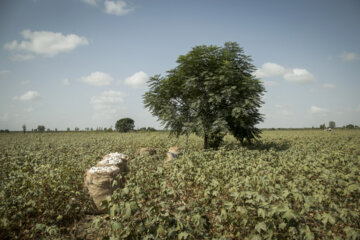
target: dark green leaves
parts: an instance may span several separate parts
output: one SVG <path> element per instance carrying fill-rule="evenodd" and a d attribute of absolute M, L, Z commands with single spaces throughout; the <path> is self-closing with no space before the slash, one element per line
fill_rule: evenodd
<path fill-rule="evenodd" d="M 144 103 L 153 115 L 158 117 L 165 127 L 169 129 L 177 135 L 195 133 L 204 138 L 204 148 L 218 148 L 226 134 L 230 131 L 241 143 L 245 139 L 250 140 L 259 136 L 260 131 L 254 126 L 262 121 L 262 117 L 258 110 L 262 104 L 261 96 L 264 91 L 262 84 L 252 74 L 255 69 L 249 56 L 245 55 L 242 48 L 235 42 L 226 42 L 223 47 L 211 46 L 196 46 L 188 54 L 179 56 L 177 62 L 179 66 L 169 71 L 165 78 L 157 75 L 149 79 L 150 90 L 144 94 Z"/>

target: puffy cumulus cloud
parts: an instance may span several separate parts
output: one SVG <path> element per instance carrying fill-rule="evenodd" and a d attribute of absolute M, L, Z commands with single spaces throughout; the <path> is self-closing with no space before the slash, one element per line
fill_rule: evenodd
<path fill-rule="evenodd" d="M 261 78 L 266 78 L 271 77 L 282 76 L 285 72 L 286 69 L 282 66 L 278 64 L 270 62 L 269 62 L 262 64 L 261 68 L 257 69 L 254 74 L 255 74 L 256 77 Z"/>
<path fill-rule="evenodd" d="M 345 52 L 340 55 L 340 59 L 344 62 L 348 62 L 357 60 L 359 58 L 358 54 L 357 54 L 353 52 Z"/>
<path fill-rule="evenodd" d="M 117 105 L 122 104 L 124 101 L 124 93 L 123 93 L 119 91 L 109 90 L 110 91 L 105 91 L 100 94 L 99 96 L 95 96 L 91 98 L 91 103 L 97 111 L 98 110 L 110 108 Z"/>
<path fill-rule="evenodd" d="M 311 83 L 315 82 L 315 79 L 313 75 L 305 69 L 295 68 L 291 70 L 284 74 L 284 79 L 287 81 L 291 82 L 304 84 L 305 83 Z"/>
<path fill-rule="evenodd" d="M 328 113 L 329 111 L 328 109 L 322 108 L 315 106 L 311 106 L 309 112 L 310 110 L 310 113 L 318 114 L 319 113 Z"/>
<path fill-rule="evenodd" d="M 14 100 L 29 101 L 34 100 L 40 98 L 40 94 L 36 91 L 33 91 L 31 90 L 27 92 L 21 96 L 16 96 L 13 98 Z"/>
<path fill-rule="evenodd" d="M 102 92 L 99 96 L 94 96 L 92 97 L 90 102 L 94 109 L 95 110 L 94 117 L 100 119 L 113 119 L 120 112 L 123 107 L 122 105 L 124 101 L 125 94 L 119 91 L 108 90 L 110 91 L 106 91 Z"/>
<path fill-rule="evenodd" d="M 288 69 L 276 63 L 271 62 L 267 62 L 262 65 L 261 68 L 257 69 L 254 73 L 255 76 L 259 78 L 283 77 L 286 81 L 303 84 L 304 83 L 312 83 L 316 81 L 314 77 L 309 71 L 305 69 L 299 68 Z M 273 81 L 264 81 L 265 86 L 273 86 L 277 85 L 277 83 Z"/>
<path fill-rule="evenodd" d="M 35 31 L 25 30 L 20 33 L 25 40 L 19 41 L 19 42 L 15 40 L 4 45 L 5 50 L 14 51 L 22 52 L 19 54 L 14 54 L 12 58 L 16 61 L 20 61 L 32 59 L 35 55 L 33 54 L 48 57 L 53 57 L 60 53 L 65 52 L 69 52 L 82 45 L 88 45 L 88 42 L 86 38 L 73 34 L 64 35 L 64 34 L 58 32 L 40 31 Z"/>
<path fill-rule="evenodd" d="M 80 80 L 90 85 L 99 86 L 103 86 L 110 85 L 113 80 L 113 78 L 111 75 L 101 72 L 97 71 L 92 73 L 88 76 L 83 77 L 82 76 Z"/>
<path fill-rule="evenodd" d="M 62 80 L 62 84 L 66 86 L 70 85 L 70 82 L 68 78 L 66 78 Z"/>
<path fill-rule="evenodd" d="M 336 85 L 331 83 L 327 83 L 323 84 L 323 87 L 327 89 L 332 89 L 336 88 Z"/>
<path fill-rule="evenodd" d="M 128 8 L 127 4 L 124 0 L 112 1 L 107 0 L 104 2 L 105 12 L 108 14 L 116 15 L 119 16 L 124 15 L 130 12 L 131 10 L 132 9 Z"/>
<path fill-rule="evenodd" d="M 128 85 L 129 85 L 135 88 L 139 88 L 145 86 L 146 82 L 147 81 L 149 77 L 145 72 L 141 71 L 140 71 L 125 79 L 125 84 Z"/>

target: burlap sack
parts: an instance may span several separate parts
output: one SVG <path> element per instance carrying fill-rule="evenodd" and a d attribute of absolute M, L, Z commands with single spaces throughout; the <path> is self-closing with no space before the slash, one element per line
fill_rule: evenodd
<path fill-rule="evenodd" d="M 151 148 L 140 148 L 139 152 L 139 156 L 151 155 L 149 156 L 151 156 L 156 154 L 157 152 L 155 149 Z"/>
<path fill-rule="evenodd" d="M 113 187 L 113 182 L 116 178 L 116 176 L 122 172 L 120 168 L 114 165 L 108 166 L 97 166 L 93 167 L 86 171 L 85 176 L 85 186 L 88 190 L 88 192 L 97 208 L 98 212 L 103 212 L 107 210 L 99 205 L 104 200 L 109 200 L 111 197 L 114 190 L 119 187 L 118 185 Z"/>
<path fill-rule="evenodd" d="M 181 155 L 182 155 L 180 148 L 177 146 L 173 146 L 168 149 L 167 156 L 165 161 L 165 165 L 166 164 L 172 160 L 180 156 Z"/>

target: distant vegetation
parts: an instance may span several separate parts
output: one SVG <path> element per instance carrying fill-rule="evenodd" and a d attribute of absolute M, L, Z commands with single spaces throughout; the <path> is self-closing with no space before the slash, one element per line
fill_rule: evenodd
<path fill-rule="evenodd" d="M 115 125 L 115 129 L 119 132 L 128 132 L 134 130 L 135 127 L 134 120 L 130 118 L 125 118 L 118 120 Z"/>

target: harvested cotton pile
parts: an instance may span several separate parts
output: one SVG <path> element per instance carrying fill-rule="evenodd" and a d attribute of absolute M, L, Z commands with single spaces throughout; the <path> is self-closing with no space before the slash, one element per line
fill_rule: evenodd
<path fill-rule="evenodd" d="M 114 165 L 118 167 L 123 171 L 124 171 L 128 170 L 126 168 L 127 164 L 128 156 L 121 153 L 115 152 L 116 153 L 111 153 L 104 156 L 104 158 L 100 161 L 98 162 L 96 166 L 105 166 Z"/>
<path fill-rule="evenodd" d="M 100 206 L 101 202 L 105 200 L 110 200 L 111 197 L 115 189 L 119 188 L 122 185 L 120 181 L 121 180 L 116 177 L 120 174 L 124 174 L 126 171 L 126 166 L 128 158 L 127 156 L 121 153 L 111 153 L 106 155 L 102 160 L 98 162 L 96 166 L 91 167 L 90 169 L 86 171 L 84 179 L 85 185 L 87 189 L 89 194 L 97 208 L 98 212 L 103 212 L 107 210 Z M 114 181 L 117 181 L 117 184 L 114 184 Z"/>

